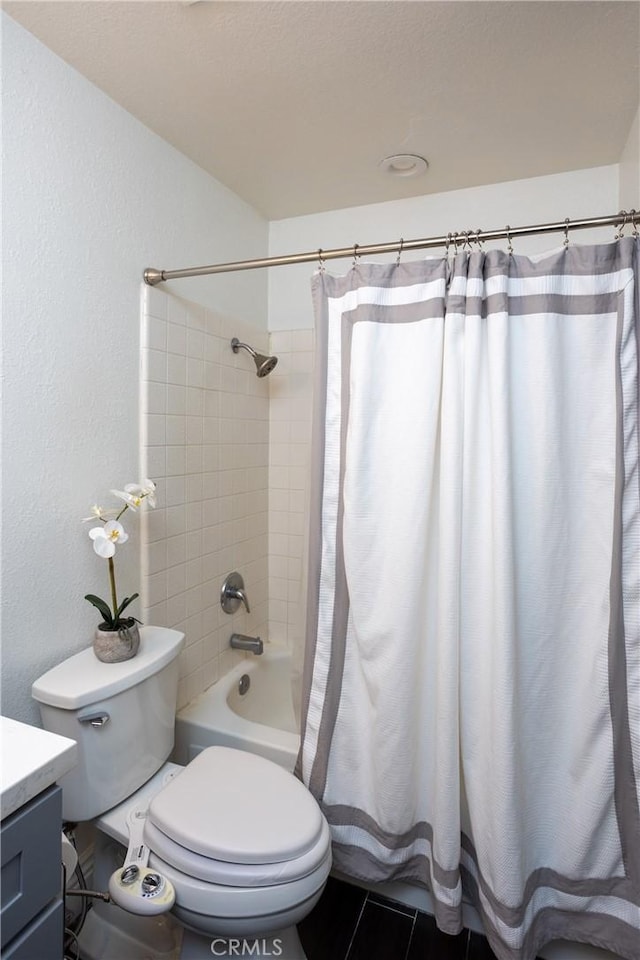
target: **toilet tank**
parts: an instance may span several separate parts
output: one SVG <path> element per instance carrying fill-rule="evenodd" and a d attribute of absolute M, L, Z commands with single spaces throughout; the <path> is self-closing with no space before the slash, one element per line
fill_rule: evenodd
<path fill-rule="evenodd" d="M 178 655 L 184 643 L 184 634 L 175 630 L 150 626 L 140 628 L 140 648 L 135 658 L 119 663 L 103 663 L 96 658 L 92 648 L 85 649 L 44 674 L 32 685 L 32 695 L 38 702 L 44 728 L 77 741 L 79 750 L 77 766 L 58 781 L 63 791 L 63 819 L 75 821 L 90 820 L 108 810 L 134 792 L 162 766 L 173 748 L 178 679 Z"/>

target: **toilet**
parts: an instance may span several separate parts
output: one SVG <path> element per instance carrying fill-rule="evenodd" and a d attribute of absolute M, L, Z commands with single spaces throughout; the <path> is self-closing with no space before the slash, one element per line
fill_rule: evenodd
<path fill-rule="evenodd" d="M 185 768 L 167 761 L 173 747 L 178 677 L 178 658 L 185 635 L 167 628 L 142 627 L 139 653 L 131 660 L 113 664 L 99 662 L 89 647 L 41 676 L 32 686 L 32 696 L 38 701 L 44 728 L 78 741 L 79 764 L 59 781 L 63 796 L 63 819 L 74 822 L 93 821 L 103 838 L 110 838 L 127 849 L 130 818 L 142 818 L 144 843 L 150 850 L 149 867 L 172 883 L 176 893 L 172 913 L 184 927 L 207 938 L 218 937 L 258 938 L 294 926 L 310 912 L 322 893 L 332 864 L 329 827 L 314 798 L 299 780 L 270 760 L 247 752 L 219 746 L 205 748 Z M 108 843 L 97 843 L 94 878 L 104 876 L 104 866 L 97 862 Z M 102 916 L 121 911 L 107 904 Z M 152 918 L 135 918 L 148 924 Z"/>

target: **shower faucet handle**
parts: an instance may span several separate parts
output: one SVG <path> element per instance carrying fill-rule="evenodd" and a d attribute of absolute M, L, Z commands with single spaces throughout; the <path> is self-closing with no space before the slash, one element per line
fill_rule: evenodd
<path fill-rule="evenodd" d="M 232 614 L 236 613 L 241 603 L 243 603 L 248 614 L 250 612 L 250 608 L 247 596 L 244 587 L 244 581 L 241 575 L 237 572 L 232 572 L 226 578 L 222 586 L 220 600 L 221 606 L 224 612 L 228 614 Z"/>

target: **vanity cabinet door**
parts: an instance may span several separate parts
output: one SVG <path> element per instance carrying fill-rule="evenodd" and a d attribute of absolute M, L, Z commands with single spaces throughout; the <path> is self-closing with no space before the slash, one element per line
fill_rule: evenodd
<path fill-rule="evenodd" d="M 61 893 L 61 789 L 53 785 L 3 821 L 1 829 L 1 873 L 0 898 L 1 942 L 3 948 L 31 923 Z M 62 953 L 62 922 L 55 940 L 59 951 L 46 953 L 41 957 L 60 957 Z M 3 958 L 15 955 L 3 949 Z"/>
<path fill-rule="evenodd" d="M 61 960 L 63 953 L 63 928 L 64 924 L 63 903 L 60 899 L 52 903 L 20 934 L 16 936 L 2 953 L 2 960 Z"/>

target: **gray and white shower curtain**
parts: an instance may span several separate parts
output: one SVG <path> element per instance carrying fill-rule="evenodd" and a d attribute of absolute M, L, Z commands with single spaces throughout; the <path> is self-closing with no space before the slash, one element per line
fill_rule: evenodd
<path fill-rule="evenodd" d="M 450 934 L 460 931 L 462 898 L 477 906 L 493 949 L 501 960 L 530 960 L 545 941 L 559 937 L 599 945 L 632 960 L 640 958 L 640 498 L 638 460 L 638 245 L 632 237 L 606 245 L 569 247 L 536 260 L 499 251 L 460 253 L 452 260 L 359 265 L 342 278 L 320 272 L 312 279 L 317 329 L 317 381 L 307 639 L 299 774 L 319 801 L 332 829 L 335 866 L 348 875 L 368 881 L 401 880 L 422 884 L 432 892 L 438 925 Z"/>

